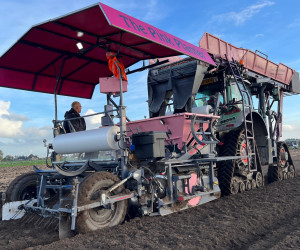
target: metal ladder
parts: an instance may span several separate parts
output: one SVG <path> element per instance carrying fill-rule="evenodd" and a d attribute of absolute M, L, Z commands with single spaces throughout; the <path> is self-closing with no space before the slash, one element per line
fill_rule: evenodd
<path fill-rule="evenodd" d="M 255 150 L 255 146 L 254 131 L 253 127 L 252 106 L 252 101 L 251 97 L 248 92 L 242 77 L 238 66 L 233 58 L 232 57 L 232 61 L 229 61 L 229 60 L 226 54 L 225 53 L 225 57 L 228 65 L 230 69 L 231 73 L 235 80 L 237 86 L 242 97 L 243 111 L 243 119 L 245 135 L 246 145 L 246 150 L 248 161 L 248 168 L 249 172 L 252 172 L 257 171 L 257 162 Z M 248 108 L 250 113 L 250 120 L 246 120 L 246 108 Z M 252 141 L 252 147 L 253 145 L 252 153 L 249 153 L 249 142 Z M 251 156 L 254 156 L 254 164 L 250 164 L 250 160 Z M 250 103 L 248 105 L 245 101 L 245 95 L 247 96 Z M 248 136 L 248 130 L 251 134 L 251 136 Z M 250 125 L 248 128 L 248 124 Z"/>

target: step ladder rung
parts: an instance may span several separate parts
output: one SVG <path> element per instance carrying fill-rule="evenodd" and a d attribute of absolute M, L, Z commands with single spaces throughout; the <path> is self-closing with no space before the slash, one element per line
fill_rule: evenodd
<path fill-rule="evenodd" d="M 216 141 L 201 141 L 202 143 L 207 144 L 217 144 L 220 142 Z"/>
<path fill-rule="evenodd" d="M 202 134 L 207 135 L 211 135 L 211 132 L 203 132 L 199 131 L 201 132 L 196 132 L 197 135 L 204 135 Z"/>

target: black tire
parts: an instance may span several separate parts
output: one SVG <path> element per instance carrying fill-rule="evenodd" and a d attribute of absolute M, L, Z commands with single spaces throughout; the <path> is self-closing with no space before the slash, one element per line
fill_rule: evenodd
<path fill-rule="evenodd" d="M 84 233 L 96 230 L 110 226 L 114 226 L 119 224 L 124 221 L 127 210 L 127 200 L 123 200 L 115 203 L 111 205 L 111 209 L 106 209 L 102 207 L 86 210 L 80 213 L 77 218 L 76 224 L 76 228 L 79 233 Z M 119 178 L 112 174 L 107 172 L 97 172 L 84 178 L 80 184 L 79 188 L 78 199 L 78 205 L 85 205 L 89 203 L 94 200 L 100 200 L 100 191 L 105 190 L 110 187 L 114 184 L 120 181 Z M 123 185 L 113 191 L 113 194 L 117 194 L 122 192 L 124 189 Z"/>
<path fill-rule="evenodd" d="M 248 173 L 248 167 L 242 167 L 244 163 L 244 165 L 248 164 L 252 164 L 255 162 L 251 159 L 250 163 L 246 162 L 248 159 L 245 160 L 239 159 L 237 160 L 227 161 L 223 161 L 218 167 L 217 175 L 222 195 L 226 195 L 235 194 L 235 188 L 232 186 L 235 185 L 234 179 L 235 175 L 235 168 L 239 168 L 246 173 Z M 223 143 L 224 144 L 220 149 L 220 156 L 239 156 L 244 154 L 241 149 L 245 147 L 242 144 L 245 139 L 245 134 L 244 130 L 237 130 L 231 131 L 225 136 Z M 250 144 L 250 148 L 251 152 L 254 152 L 254 148 L 252 144 Z"/>
<path fill-rule="evenodd" d="M 10 202 L 24 200 L 36 199 L 37 197 L 37 184 L 40 179 L 40 177 L 37 173 L 33 172 L 29 172 L 31 173 L 26 173 L 19 176 L 12 181 L 8 187 L 6 193 L 6 202 Z"/>

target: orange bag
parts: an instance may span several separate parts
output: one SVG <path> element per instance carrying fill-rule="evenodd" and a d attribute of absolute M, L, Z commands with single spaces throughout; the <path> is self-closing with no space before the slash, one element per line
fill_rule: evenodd
<path fill-rule="evenodd" d="M 125 68 L 123 64 L 120 60 L 117 59 L 116 54 L 117 53 L 112 52 L 108 52 L 107 51 L 106 56 L 108 60 L 108 65 L 110 70 L 114 75 L 116 77 L 119 79 L 120 79 L 119 72 L 118 68 L 115 66 L 115 62 L 117 64 L 121 71 L 121 77 L 122 79 L 127 81 L 127 76 L 125 72 Z"/>

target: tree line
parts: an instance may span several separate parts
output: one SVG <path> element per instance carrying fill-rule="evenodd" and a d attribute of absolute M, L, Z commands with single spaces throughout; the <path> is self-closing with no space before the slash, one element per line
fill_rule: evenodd
<path fill-rule="evenodd" d="M 27 156 L 21 155 L 23 156 L 18 156 L 6 155 L 4 158 L 4 154 L 2 150 L 0 150 L 0 161 L 13 161 L 30 160 L 36 160 L 41 159 L 38 156 L 31 154 Z"/>

